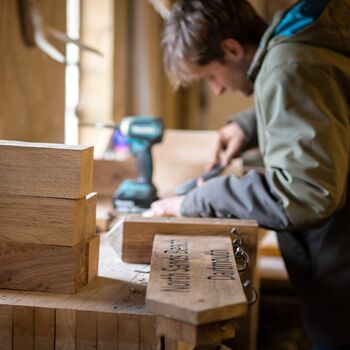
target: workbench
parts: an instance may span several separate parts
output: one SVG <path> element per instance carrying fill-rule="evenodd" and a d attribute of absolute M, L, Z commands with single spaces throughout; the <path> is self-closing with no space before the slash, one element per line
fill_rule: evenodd
<path fill-rule="evenodd" d="M 55 349 L 95 349 L 102 350 L 106 349 L 131 350 L 156 349 L 158 340 L 155 327 L 156 317 L 145 311 L 145 296 L 149 273 L 149 265 L 143 264 L 131 264 L 121 261 L 119 256 L 112 247 L 122 242 L 115 242 L 115 235 L 110 233 L 101 234 L 100 255 L 98 277 L 87 286 L 74 295 L 10 290 L 0 290 L 0 350 Z M 190 350 L 191 348 L 174 340 L 166 339 L 166 350 Z"/>
<path fill-rule="evenodd" d="M 40 349 L 44 350 L 57 349 L 96 349 L 100 350 L 109 349 L 127 350 L 138 349 L 156 349 L 157 339 L 155 333 L 155 317 L 145 312 L 144 305 L 149 265 L 123 263 L 111 247 L 105 233 L 101 237 L 99 269 L 98 277 L 94 281 L 74 295 L 50 293 L 28 292 L 9 290 L 0 290 L 0 350 L 14 350 Z"/>
<path fill-rule="evenodd" d="M 110 243 L 108 234 L 101 234 L 100 255 L 98 277 L 74 295 L 8 290 L 0 290 L 0 350 L 55 349 L 95 349 L 102 350 L 116 349 L 120 350 L 157 349 L 157 340 L 154 316 L 145 311 L 145 295 L 148 278 L 149 265 L 141 264 L 129 264 L 122 261 Z M 203 148 L 204 144 L 208 150 L 212 148 L 215 140 L 214 133 L 196 133 L 197 136 L 186 132 L 171 131 L 167 133 L 164 143 L 156 151 L 155 179 L 161 194 L 166 194 L 178 184 L 189 177 L 196 176 L 204 169 L 208 154 Z M 95 175 L 103 175 L 99 181 L 98 176 L 94 178 L 95 189 L 99 194 L 111 196 L 117 185 L 124 178 L 135 173 L 134 164 L 125 162 L 120 163 L 100 161 L 96 163 Z M 256 320 L 252 319 L 253 329 L 247 326 L 241 327 L 254 338 L 256 333 Z M 188 152 L 189 147 L 188 143 L 195 143 L 198 149 L 195 157 Z M 167 349 L 174 350 L 179 348 L 179 344 L 173 341 L 167 340 Z M 170 161 L 167 149 L 171 149 L 174 155 Z M 183 173 L 180 169 L 188 171 L 195 168 L 192 173 Z M 253 350 L 255 341 L 253 340 L 249 348 Z M 238 348 L 248 350 L 248 346 Z M 111 199 L 106 199 L 110 206 Z M 176 159 L 174 149 L 178 155 Z M 97 210 L 99 218 L 99 205 Z"/>

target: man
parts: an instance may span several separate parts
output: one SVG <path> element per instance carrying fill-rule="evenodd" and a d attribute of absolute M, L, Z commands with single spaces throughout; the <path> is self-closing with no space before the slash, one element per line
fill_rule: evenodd
<path fill-rule="evenodd" d="M 350 119 L 350 0 L 302 0 L 276 19 L 268 29 L 246 0 L 178 0 L 166 24 L 163 39 L 166 68 L 175 85 L 183 85 L 197 79 L 205 79 L 215 94 L 221 94 L 227 91 L 239 91 L 246 95 L 255 93 L 255 112 L 244 113 L 233 123 L 227 125 L 219 133 L 219 141 L 214 163 L 227 164 L 231 158 L 258 141 L 266 170 L 265 175 L 251 171 L 241 178 L 230 175 L 210 180 L 183 197 L 168 198 L 154 203 L 146 215 L 204 216 L 229 217 L 257 220 L 260 225 L 277 231 L 280 247 L 291 279 L 301 303 L 307 331 L 316 349 L 350 349 L 350 205 L 349 196 Z"/>

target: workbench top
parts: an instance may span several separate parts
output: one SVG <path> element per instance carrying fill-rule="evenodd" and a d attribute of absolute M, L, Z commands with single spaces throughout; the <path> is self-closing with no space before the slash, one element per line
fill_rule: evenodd
<path fill-rule="evenodd" d="M 32 292 L 0 289 L 0 305 L 10 305 L 62 309 L 116 313 L 124 312 L 140 314 L 146 313 L 144 309 L 146 287 L 148 282 L 148 277 L 149 265 L 133 264 L 122 262 L 118 255 L 111 247 L 109 241 L 108 234 L 102 234 L 101 239 L 98 277 L 94 281 L 74 295 L 52 293 Z"/>

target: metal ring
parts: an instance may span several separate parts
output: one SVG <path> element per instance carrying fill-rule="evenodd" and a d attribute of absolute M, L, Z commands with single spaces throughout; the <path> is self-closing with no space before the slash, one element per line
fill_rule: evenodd
<path fill-rule="evenodd" d="M 237 244 L 241 246 L 242 248 L 244 245 L 244 243 L 242 238 L 236 231 L 236 229 L 237 228 L 233 227 L 230 232 L 231 238 L 232 240 L 232 244 L 235 245 Z"/>
<path fill-rule="evenodd" d="M 256 303 L 258 298 L 258 293 L 256 289 L 253 286 L 250 280 L 246 280 L 243 284 L 243 286 L 245 289 L 249 289 L 251 294 L 251 298 L 247 303 L 248 305 L 252 305 Z"/>
<path fill-rule="evenodd" d="M 248 268 L 249 264 L 250 261 L 249 256 L 247 253 L 241 246 L 237 245 L 234 248 L 234 254 L 236 259 L 237 268 L 239 272 L 243 272 L 244 271 Z"/>

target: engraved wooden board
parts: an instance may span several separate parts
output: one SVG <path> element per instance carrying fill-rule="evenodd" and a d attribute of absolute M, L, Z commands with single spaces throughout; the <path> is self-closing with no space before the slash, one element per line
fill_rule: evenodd
<path fill-rule="evenodd" d="M 247 304 L 233 255 L 231 238 L 222 236 L 190 236 L 168 235 L 156 235 L 154 241 L 151 264 L 150 279 L 146 296 L 146 306 L 147 310 L 157 315 L 197 325 L 235 318 L 244 314 L 247 308 Z"/>
<path fill-rule="evenodd" d="M 162 217 L 146 218 L 139 216 L 128 215 L 123 219 L 110 231 L 110 236 L 119 236 L 122 240 L 122 249 L 121 254 L 124 261 L 132 263 L 150 263 L 154 236 L 156 233 L 160 234 L 193 235 L 220 235 L 229 236 L 231 229 L 235 227 L 238 234 L 243 238 L 252 262 L 255 262 L 258 228 L 257 221 L 247 220 L 209 218 L 196 218 L 188 217 L 172 218 Z"/>

